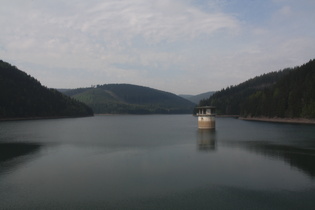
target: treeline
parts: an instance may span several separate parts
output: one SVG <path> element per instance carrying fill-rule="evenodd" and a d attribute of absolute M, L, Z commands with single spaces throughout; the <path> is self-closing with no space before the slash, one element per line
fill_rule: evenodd
<path fill-rule="evenodd" d="M 240 115 L 245 102 L 249 96 L 260 90 L 268 88 L 275 84 L 283 77 L 289 73 L 293 69 L 285 69 L 280 71 L 264 74 L 248 80 L 238 85 L 228 87 L 216 92 L 211 96 L 207 99 L 201 100 L 199 104 L 201 106 L 210 105 L 216 107 L 217 114 L 226 115 Z"/>
<path fill-rule="evenodd" d="M 269 117 L 292 118 L 315 118 L 315 60 L 312 60 L 307 63 L 299 67 L 294 68 L 292 71 L 273 86 L 257 92 L 253 94 L 245 101 L 241 114 L 244 116 L 255 117 L 262 116 Z"/>
<path fill-rule="evenodd" d="M 199 105 L 208 105 L 217 106 L 217 114 L 228 115 L 241 115 L 245 117 L 269 117 L 292 118 L 315 118 L 315 61 L 312 60 L 307 63 L 298 67 L 285 69 L 277 72 L 273 72 L 256 77 L 236 86 L 232 86 L 217 92 L 212 96 L 209 99 L 201 101 Z"/>
<path fill-rule="evenodd" d="M 69 97 L 64 95 L 56 90 L 47 88 L 41 85 L 41 83 L 34 78 L 28 75 L 24 72 L 11 65 L 10 64 L 0 60 L 0 119 L 15 118 L 51 117 L 65 117 L 86 116 L 93 115 L 93 110 L 86 105 Z"/>
<path fill-rule="evenodd" d="M 111 103 L 109 102 L 105 104 L 92 104 L 90 105 L 93 110 L 95 113 L 104 114 L 183 114 L 192 113 L 192 109 L 187 110 L 189 109 L 172 108 L 168 108 L 156 106 L 144 105 L 131 104 L 121 103 Z"/>
<path fill-rule="evenodd" d="M 90 106 L 95 113 L 104 114 L 177 114 L 192 113 L 194 107 L 193 103 L 174 94 L 168 92 L 157 90 L 152 88 L 128 84 L 105 84 L 90 88 L 82 88 L 68 91 L 64 93 Z"/>

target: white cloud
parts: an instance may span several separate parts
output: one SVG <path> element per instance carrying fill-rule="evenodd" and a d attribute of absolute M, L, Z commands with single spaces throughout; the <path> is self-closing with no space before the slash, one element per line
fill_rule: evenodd
<path fill-rule="evenodd" d="M 188 4 L 184 4 L 180 1 L 165 0 L 161 1 L 139 0 L 122 0 L 120 1 L 112 0 L 106 1 L 87 1 L 78 5 L 73 4 L 69 13 L 61 12 L 63 7 L 70 8 L 70 3 L 61 3 L 64 1 L 59 1 L 46 5 L 37 1 L 33 4 L 26 6 L 17 6 L 7 1 L 7 8 L 3 6 L 3 10 L 8 10 L 13 13 L 7 17 L 7 21 L 3 21 L 1 25 L 5 33 L 1 37 L 2 43 L 7 48 L 16 51 L 30 50 L 30 53 L 34 52 L 41 53 L 46 50 L 64 53 L 84 51 L 100 51 L 108 48 L 116 51 L 132 44 L 133 39 L 139 37 L 145 39 L 148 44 L 151 43 L 155 44 L 164 41 L 170 42 L 183 40 L 187 41 L 195 38 L 201 35 L 210 35 L 218 30 L 225 29 L 234 30 L 238 28 L 238 22 L 231 17 L 222 13 L 208 14 L 197 9 Z"/>
<path fill-rule="evenodd" d="M 34 66 L 48 66 L 51 72 L 53 68 L 60 69 L 84 69 L 90 73 L 102 71 L 106 75 L 121 78 L 120 74 L 127 74 L 126 71 L 120 71 L 110 65 L 117 63 L 142 66 L 155 69 L 159 67 L 162 71 L 176 62 L 179 62 L 179 57 L 174 52 L 167 52 L 149 48 L 158 45 L 162 42 L 170 43 L 174 42 L 178 43 L 183 41 L 188 42 L 200 36 L 210 35 L 219 30 L 238 30 L 238 22 L 232 17 L 222 13 L 206 13 L 193 6 L 186 1 L 165 0 L 161 1 L 145 0 L 113 0 L 101 1 L 49 1 L 45 2 L 37 1 L 19 1 L 21 4 L 7 0 L 1 10 L 6 12 L 7 18 L 5 22 L 2 16 L 0 23 L 3 32 L 0 38 L 2 47 L 6 52 L 0 51 L 1 55 L 19 60 L 23 63 L 34 63 Z M 139 45 L 135 39 L 139 39 L 143 43 Z"/>
<path fill-rule="evenodd" d="M 199 1 L 189 0 L 82 0 L 49 0 L 45 1 L 37 0 L 3 0 L 0 10 L 0 57 L 25 70 L 49 87 L 79 87 L 112 82 L 117 83 L 121 82 L 152 86 L 156 88 L 179 93 L 199 93 L 203 91 L 220 89 L 231 84 L 235 84 L 265 72 L 303 63 L 314 56 L 314 23 L 310 21 L 314 16 L 311 2 L 306 6 L 310 10 L 301 16 L 304 11 L 300 7 L 296 7 L 294 1 L 288 0 L 279 1 L 271 0 L 277 6 L 272 9 L 273 16 L 255 23 L 237 20 L 237 8 L 232 12 L 223 11 L 230 1 L 218 0 L 200 5 Z M 198 85 L 201 81 L 208 85 L 202 87 Z"/>
<path fill-rule="evenodd" d="M 75 27 L 80 29 L 83 32 L 90 33 L 97 36 L 101 36 L 107 39 L 112 39 L 117 38 L 125 40 L 129 40 L 136 36 L 142 37 L 149 42 L 159 42 L 164 40 L 171 41 L 178 41 L 178 39 L 183 39 L 187 40 L 198 36 L 202 34 L 210 34 L 220 29 L 236 29 L 238 26 L 237 21 L 227 15 L 221 13 L 209 14 L 183 3 L 179 1 L 163 0 L 165 1 L 137 0 L 131 1 L 125 0 L 120 1 L 107 1 L 90 8 L 81 16 L 81 20 L 77 22 Z"/>

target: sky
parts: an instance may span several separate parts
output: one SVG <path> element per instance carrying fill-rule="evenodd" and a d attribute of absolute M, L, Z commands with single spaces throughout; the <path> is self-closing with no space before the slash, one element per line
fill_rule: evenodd
<path fill-rule="evenodd" d="M 75 88 L 114 83 L 125 83 L 145 86 L 178 94 L 198 94 L 210 91 L 220 90 L 229 86 L 238 84 L 261 74 L 301 65 L 315 58 L 315 0 L 148 0 L 1 0 L 0 15 L 0 59 L 10 63 L 38 80 L 45 86 L 51 88 Z"/>

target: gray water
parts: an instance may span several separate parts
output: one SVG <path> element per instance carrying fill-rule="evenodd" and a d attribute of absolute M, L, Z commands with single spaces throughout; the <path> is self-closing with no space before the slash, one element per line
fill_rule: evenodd
<path fill-rule="evenodd" d="M 0 209 L 315 209 L 315 125 L 309 125 L 251 122 L 230 118 L 216 118 L 216 131 L 198 131 L 197 126 L 197 119 L 190 115 L 146 115 L 142 116 L 126 115 L 116 116 L 100 116 L 85 118 L 6 122 L 0 122 Z"/>

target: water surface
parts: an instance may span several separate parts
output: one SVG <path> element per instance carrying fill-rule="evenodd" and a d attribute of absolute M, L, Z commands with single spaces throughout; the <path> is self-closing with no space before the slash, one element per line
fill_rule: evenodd
<path fill-rule="evenodd" d="M 216 131 L 198 131 L 197 126 L 197 119 L 189 115 L 150 115 L 138 116 L 130 115 L 122 116 L 100 116 L 84 118 L 8 122 L 0 122 L 0 206 L 4 209 L 298 209 L 313 209 L 315 202 L 315 129 L 314 125 L 303 125 L 256 122 L 250 122 L 229 118 L 216 118 Z"/>

